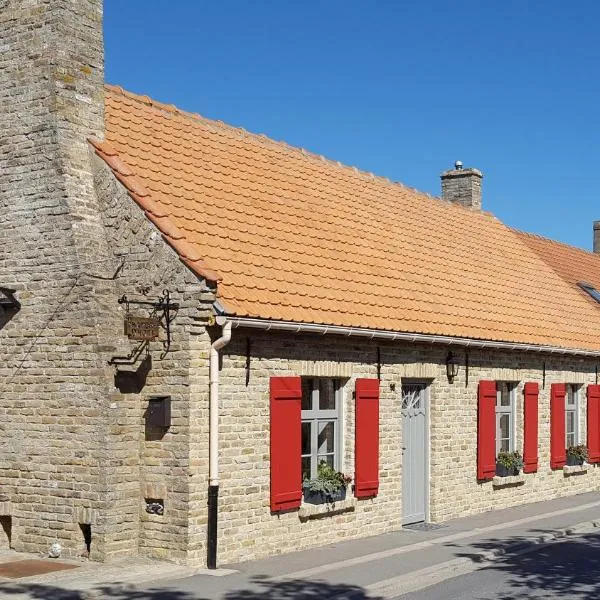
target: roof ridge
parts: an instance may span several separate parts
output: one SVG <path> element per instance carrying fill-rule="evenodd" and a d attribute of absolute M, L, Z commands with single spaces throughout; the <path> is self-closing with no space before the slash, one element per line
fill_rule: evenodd
<path fill-rule="evenodd" d="M 284 147 L 288 150 L 299 154 L 316 162 L 325 163 L 334 168 L 352 172 L 363 179 L 377 181 L 386 185 L 400 188 L 422 196 L 428 199 L 439 201 L 462 210 L 473 211 L 456 203 L 449 202 L 440 197 L 407 185 L 399 181 L 394 181 L 387 177 L 378 175 L 324 156 L 311 151 L 299 146 L 294 146 L 282 140 L 276 140 L 263 133 L 253 133 L 241 127 L 237 127 L 226 123 L 220 120 L 211 119 L 197 113 L 183 110 L 172 104 L 165 104 L 155 100 L 148 96 L 136 94 L 127 90 L 120 86 L 105 84 L 105 88 L 111 92 L 160 110 L 194 120 L 203 122 L 209 125 L 215 125 L 244 137 L 255 138 L 262 142 L 266 141 L 273 144 Z M 486 211 L 481 211 L 482 214 L 492 215 Z"/>
<path fill-rule="evenodd" d="M 592 251 L 557 240 L 541 235 L 541 234 L 529 232 L 518 229 L 514 227 L 510 227 L 514 232 L 520 235 L 538 239 L 575 250 L 582 252 L 589 255 L 598 257 L 600 260 L 600 256 Z"/>

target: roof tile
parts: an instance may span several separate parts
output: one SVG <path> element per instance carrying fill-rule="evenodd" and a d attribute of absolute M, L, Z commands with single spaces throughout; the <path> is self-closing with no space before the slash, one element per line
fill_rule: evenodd
<path fill-rule="evenodd" d="M 531 239 L 504 226 L 494 215 L 470 211 L 388 180 L 298 149 L 108 86 L 106 92 L 106 141 L 92 143 L 190 269 L 214 281 L 221 276 L 217 291 L 225 306 L 236 315 L 306 322 L 600 350 L 600 309 L 573 285 L 581 274 L 571 272 L 574 261 L 600 289 L 600 259 L 582 251 L 566 258 L 559 243 L 541 250 Z"/>

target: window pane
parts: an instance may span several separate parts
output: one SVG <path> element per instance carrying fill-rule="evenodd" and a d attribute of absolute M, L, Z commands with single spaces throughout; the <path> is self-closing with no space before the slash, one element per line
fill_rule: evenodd
<path fill-rule="evenodd" d="M 566 443 L 567 447 L 576 445 L 575 442 L 575 434 L 573 433 L 568 433 L 566 437 Z"/>
<path fill-rule="evenodd" d="M 510 414 L 503 414 L 500 418 L 500 437 L 503 439 L 510 439 Z"/>
<path fill-rule="evenodd" d="M 568 434 L 574 434 L 575 430 L 575 412 L 573 411 L 567 411 L 566 416 L 566 430 Z"/>
<path fill-rule="evenodd" d="M 329 453 L 334 452 L 334 421 L 329 421 L 327 422 L 319 422 L 318 427 L 318 453 Z"/>
<path fill-rule="evenodd" d="M 321 379 L 319 382 L 319 410 L 335 410 L 335 398 L 334 381 L 331 379 Z"/>
<path fill-rule="evenodd" d="M 511 397 L 510 388 L 508 384 L 503 384 L 501 388 L 501 406 L 509 407 L 511 403 Z"/>
<path fill-rule="evenodd" d="M 329 466 L 333 468 L 334 466 L 334 456 L 332 455 L 319 455 L 318 458 L 318 465 L 322 462 L 326 462 Z"/>
<path fill-rule="evenodd" d="M 301 454 L 306 455 L 311 455 L 311 422 L 302 422 L 302 439 Z"/>
<path fill-rule="evenodd" d="M 502 439 L 501 442 L 500 447 L 500 451 L 505 452 L 509 452 L 510 450 L 510 443 L 509 439 Z"/>
<path fill-rule="evenodd" d="M 421 402 L 424 386 L 417 385 L 413 384 L 407 384 L 402 386 L 402 409 L 408 409 L 412 408 L 415 409 L 419 409 L 421 406 Z"/>
<path fill-rule="evenodd" d="M 311 457 L 309 456 L 307 457 L 302 457 L 302 479 L 310 479 L 312 478 L 311 471 Z"/>
<path fill-rule="evenodd" d="M 313 384 L 313 380 L 311 379 L 302 378 L 302 403 L 301 410 L 312 410 L 312 398 Z"/>

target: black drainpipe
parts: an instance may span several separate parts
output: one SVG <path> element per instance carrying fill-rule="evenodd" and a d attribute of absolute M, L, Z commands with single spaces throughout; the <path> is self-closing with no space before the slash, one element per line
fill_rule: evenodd
<path fill-rule="evenodd" d="M 218 513 L 218 499 L 219 485 L 209 485 L 208 492 L 208 513 L 207 542 L 207 565 L 208 569 L 216 569 L 217 547 Z"/>

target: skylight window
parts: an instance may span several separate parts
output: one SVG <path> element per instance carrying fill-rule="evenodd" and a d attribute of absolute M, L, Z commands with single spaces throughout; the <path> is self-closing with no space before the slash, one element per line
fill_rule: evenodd
<path fill-rule="evenodd" d="M 600 292 L 592 285 L 588 283 L 584 282 L 578 282 L 578 285 L 600 304 Z"/>

